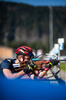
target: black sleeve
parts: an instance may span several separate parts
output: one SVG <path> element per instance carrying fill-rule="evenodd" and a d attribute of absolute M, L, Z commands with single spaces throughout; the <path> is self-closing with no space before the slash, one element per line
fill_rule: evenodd
<path fill-rule="evenodd" d="M 6 58 L 5 60 L 1 62 L 1 70 L 4 69 L 11 69 L 11 64 Z"/>

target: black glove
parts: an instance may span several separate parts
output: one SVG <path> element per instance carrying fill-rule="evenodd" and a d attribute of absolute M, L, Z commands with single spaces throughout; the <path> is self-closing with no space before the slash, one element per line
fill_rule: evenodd
<path fill-rule="evenodd" d="M 49 63 L 49 66 L 52 67 L 55 65 L 56 65 L 60 62 L 57 60 L 53 60 L 51 59 Z"/>
<path fill-rule="evenodd" d="M 55 65 L 56 65 L 60 62 L 57 60 L 52 60 L 52 59 L 48 62 L 50 63 L 46 66 L 45 67 L 45 71 L 47 71 Z"/>
<path fill-rule="evenodd" d="M 38 66 L 35 64 L 31 65 L 27 64 L 26 68 L 23 70 L 26 74 L 34 71 L 34 67 L 35 68 Z"/>

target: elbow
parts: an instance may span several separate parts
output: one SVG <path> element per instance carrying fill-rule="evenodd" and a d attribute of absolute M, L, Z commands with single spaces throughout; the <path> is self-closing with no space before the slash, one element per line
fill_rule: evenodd
<path fill-rule="evenodd" d="M 3 69 L 3 73 L 5 77 L 5 78 L 10 79 L 15 79 L 16 78 L 16 74 L 15 76 L 11 71 L 7 69 Z"/>
<path fill-rule="evenodd" d="M 12 80 L 16 78 L 12 76 L 14 75 L 9 76 L 11 75 L 7 76 L 5 76 L 7 79 Z"/>

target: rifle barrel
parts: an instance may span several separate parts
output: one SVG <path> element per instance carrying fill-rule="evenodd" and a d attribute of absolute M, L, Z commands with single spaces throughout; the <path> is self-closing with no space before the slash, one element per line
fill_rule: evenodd
<path fill-rule="evenodd" d="M 66 61 L 66 59 L 58 59 L 58 61 Z"/>

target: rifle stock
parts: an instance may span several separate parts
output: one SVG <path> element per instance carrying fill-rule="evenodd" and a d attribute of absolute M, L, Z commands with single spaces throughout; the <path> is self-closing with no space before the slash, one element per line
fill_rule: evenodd
<path fill-rule="evenodd" d="M 15 71 L 19 71 L 25 69 L 27 64 L 36 64 L 37 66 L 36 70 L 37 69 L 40 70 L 41 69 L 41 65 L 44 64 L 45 64 L 46 60 L 41 60 L 43 61 L 29 61 L 28 63 L 24 62 L 20 62 L 19 64 L 13 64 L 13 70 Z"/>

